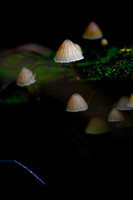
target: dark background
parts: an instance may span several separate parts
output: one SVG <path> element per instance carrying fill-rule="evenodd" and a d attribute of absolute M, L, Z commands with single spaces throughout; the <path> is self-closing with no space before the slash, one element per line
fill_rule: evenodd
<path fill-rule="evenodd" d="M 26 3 L 22 3 L 15 5 L 13 4 L 9 5 L 1 6 L 0 23 L 0 44 L 9 47 L 22 44 L 31 42 L 40 44 L 56 49 L 57 49 L 63 40 L 69 39 L 75 42 L 79 43 L 83 33 L 86 27 L 90 21 L 94 21 L 100 26 L 103 31 L 104 35 L 108 40 L 111 45 L 116 45 L 127 44 L 132 43 L 132 37 L 133 33 L 132 24 L 132 12 L 131 10 L 132 6 L 128 3 L 124 1 L 119 4 L 113 1 L 103 2 L 90 2 L 82 1 L 74 3 L 68 1 L 66 2 L 53 2 L 50 1 L 42 3 L 38 2 L 30 4 Z"/>

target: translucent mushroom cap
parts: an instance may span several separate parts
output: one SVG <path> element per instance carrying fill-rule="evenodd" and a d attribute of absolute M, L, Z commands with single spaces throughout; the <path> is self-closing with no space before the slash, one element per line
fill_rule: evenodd
<path fill-rule="evenodd" d="M 118 110 L 129 110 L 128 104 L 129 98 L 128 96 L 122 96 L 118 101 L 116 107 Z"/>
<path fill-rule="evenodd" d="M 88 105 L 84 99 L 80 94 L 76 93 L 74 93 L 70 98 L 68 101 L 66 109 L 66 111 L 71 112 L 75 112 L 84 111 L 88 109 Z"/>
<path fill-rule="evenodd" d="M 99 116 L 96 116 L 92 117 L 90 121 L 88 123 L 85 129 L 85 133 L 88 134 L 98 134 L 105 133 L 110 131 L 110 127 L 108 123 L 103 117 Z"/>
<path fill-rule="evenodd" d="M 84 57 L 82 54 L 82 51 L 80 46 L 67 39 L 60 45 L 60 46 L 56 53 L 55 57 L 54 58 L 55 62 L 66 63 L 78 61 L 85 58 Z"/>
<path fill-rule="evenodd" d="M 129 98 L 128 104 L 128 108 L 133 109 L 133 94 L 132 92 Z"/>
<path fill-rule="evenodd" d="M 103 33 L 99 26 L 94 22 L 93 21 L 89 23 L 84 32 L 82 36 L 84 39 L 95 40 L 95 39 L 99 39 L 103 37 Z"/>
<path fill-rule="evenodd" d="M 25 67 L 23 67 L 20 71 L 17 78 L 17 85 L 22 86 L 26 86 L 31 84 L 35 82 L 35 75 L 33 75 L 32 71 L 29 69 Z"/>
<path fill-rule="evenodd" d="M 116 109 L 118 108 L 114 108 L 109 112 L 108 117 L 108 119 L 106 119 L 110 122 L 116 122 L 124 120 L 124 117 L 122 111 L 118 110 Z"/>

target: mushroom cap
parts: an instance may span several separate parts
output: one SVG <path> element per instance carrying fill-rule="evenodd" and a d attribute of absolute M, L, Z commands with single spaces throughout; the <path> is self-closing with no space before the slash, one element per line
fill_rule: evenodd
<path fill-rule="evenodd" d="M 132 92 L 129 98 L 128 102 L 127 106 L 128 104 L 128 108 L 133 109 L 133 94 Z"/>
<path fill-rule="evenodd" d="M 71 112 L 75 112 L 84 111 L 88 109 L 88 105 L 84 99 L 80 94 L 76 93 L 74 93 L 70 98 L 68 101 L 66 109 L 66 111 Z"/>
<path fill-rule="evenodd" d="M 109 112 L 108 117 L 108 119 L 106 119 L 110 122 L 116 122 L 124 120 L 124 117 L 122 111 L 118 110 L 116 109 L 118 108 L 114 108 Z"/>
<path fill-rule="evenodd" d="M 122 96 L 118 101 L 116 107 L 118 110 L 129 110 L 130 108 L 128 106 L 129 97 L 127 96 Z"/>
<path fill-rule="evenodd" d="M 103 33 L 99 26 L 94 22 L 93 21 L 89 23 L 84 32 L 82 36 L 84 39 L 95 40 L 95 39 L 99 39 L 103 37 Z"/>
<path fill-rule="evenodd" d="M 110 127 L 108 123 L 103 117 L 99 116 L 96 116 L 92 117 L 90 121 L 88 123 L 85 129 L 85 133 L 90 134 L 98 134 L 105 133 L 110 131 Z"/>
<path fill-rule="evenodd" d="M 79 45 L 74 43 L 68 39 L 66 39 L 60 46 L 56 53 L 55 57 L 54 58 L 55 62 L 66 63 L 78 61 L 85 58 L 84 57 L 82 54 L 82 51 L 80 46 Z"/>
<path fill-rule="evenodd" d="M 104 46 L 108 45 L 108 40 L 104 38 L 102 38 L 100 42 L 102 46 Z"/>
<path fill-rule="evenodd" d="M 25 67 L 23 67 L 20 71 L 17 78 L 17 85 L 22 86 L 26 86 L 31 84 L 35 82 L 35 75 L 33 75 L 32 71 L 29 69 Z"/>

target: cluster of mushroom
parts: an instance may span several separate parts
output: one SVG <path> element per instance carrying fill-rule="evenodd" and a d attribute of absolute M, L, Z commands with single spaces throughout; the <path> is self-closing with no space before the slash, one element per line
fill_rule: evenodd
<path fill-rule="evenodd" d="M 129 110 L 133 110 L 133 93 L 131 93 L 130 97 L 126 96 L 122 96 L 118 101 L 115 106 L 111 109 L 107 117 L 107 119 L 104 119 L 104 117 L 97 115 L 93 116 L 88 123 L 84 131 L 85 131 L 86 134 L 91 134 L 96 135 L 104 133 L 110 132 L 111 128 L 110 127 L 110 123 L 113 122 L 119 122 L 124 120 L 124 115 L 122 111 Z M 85 111 L 88 109 L 88 105 L 84 98 L 79 94 L 78 93 L 74 93 L 70 98 L 68 101 L 66 108 L 66 111 L 71 112 L 76 112 Z"/>
<path fill-rule="evenodd" d="M 110 128 L 108 123 L 103 117 L 99 116 L 94 116 L 88 123 L 85 129 L 85 133 L 90 134 L 98 134 L 108 132 L 110 131 Z M 75 112 L 86 111 L 88 109 L 88 105 L 84 98 L 79 94 L 78 93 L 74 93 L 69 99 L 67 103 L 66 110 L 66 111 L 71 112 Z"/>
<path fill-rule="evenodd" d="M 101 39 L 100 42 L 102 46 L 108 45 L 108 40 L 105 38 L 103 38 L 103 33 L 101 29 L 95 22 L 91 21 L 86 28 L 84 32 L 82 37 L 85 39 L 94 40 Z"/>
<path fill-rule="evenodd" d="M 107 120 L 100 116 L 95 116 L 90 120 L 85 129 L 85 133 L 90 134 L 96 134 L 108 132 L 110 131 L 109 123 L 107 122 L 116 122 L 124 120 L 124 116 L 122 112 L 122 110 L 133 110 L 133 92 L 130 97 L 125 96 L 121 97 L 116 106 L 112 108 L 108 115 Z M 75 70 L 74 69 L 73 62 L 78 61 L 84 59 L 83 53 L 81 47 L 77 44 L 68 39 L 66 39 L 60 46 L 55 55 L 54 60 L 55 62 L 64 63 L 69 63 L 72 71 L 73 76 L 77 79 L 79 78 L 76 74 Z M 107 45 L 108 41 L 104 38 L 103 37 L 103 33 L 99 26 L 94 22 L 90 22 L 86 28 L 84 32 L 82 37 L 85 39 L 93 40 L 102 38 L 101 40 L 101 44 L 103 45 Z M 75 112 L 84 111 L 88 109 L 88 105 L 84 99 L 80 94 L 76 93 L 75 92 L 70 98 L 67 104 L 67 106 L 66 111 L 71 112 Z M 31 70 L 25 67 L 23 67 L 20 71 L 18 75 L 17 81 L 17 85 L 22 86 L 27 86 L 35 82 L 35 78 L 36 74 L 33 74 Z"/>
<path fill-rule="evenodd" d="M 81 48 L 80 45 L 74 43 L 68 39 L 66 39 L 60 46 L 54 58 L 55 62 L 64 63 L 70 63 L 84 59 L 84 56 L 81 54 L 83 53 Z M 85 39 L 93 40 L 98 39 L 103 37 L 103 34 L 99 26 L 94 22 L 90 22 L 86 28 L 84 32 L 82 37 Z M 106 39 L 103 39 L 101 43 L 104 45 Z"/>
<path fill-rule="evenodd" d="M 79 79 L 78 78 L 74 69 L 72 62 L 78 61 L 84 59 L 83 53 L 81 47 L 77 44 L 74 43 L 68 39 L 66 39 L 60 46 L 54 58 L 55 63 L 56 62 L 63 63 L 70 63 L 71 70 L 73 75 L 75 79 Z M 90 121 L 85 130 L 86 133 L 95 134 L 100 133 L 107 132 L 110 130 L 108 124 L 102 117 L 96 116 Z M 78 93 L 74 93 L 70 98 L 68 101 L 66 109 L 66 111 L 71 112 L 77 112 L 84 111 L 88 109 L 88 106 L 86 102 L 83 97 L 79 94 Z M 100 28 L 95 22 L 90 22 L 86 28 L 84 32 L 82 37 L 85 39 L 93 40 L 102 38 L 103 36 L 102 30 Z M 108 41 L 104 38 L 102 39 L 101 40 L 101 45 L 103 45 L 103 46 L 108 44 Z"/>
<path fill-rule="evenodd" d="M 60 46 L 56 53 L 55 58 L 54 56 L 54 61 L 60 63 L 70 63 L 70 67 L 73 75 L 75 79 L 79 79 L 79 77 L 77 76 L 73 66 L 72 62 L 78 61 L 84 59 L 83 53 L 81 48 L 80 45 L 73 43 L 71 40 L 67 39 L 60 45 Z M 90 21 L 84 32 L 82 36 L 85 39 L 92 40 L 96 40 L 102 38 L 101 41 L 101 45 L 105 46 L 105 45 L 109 44 L 108 43 L 107 39 L 103 38 L 103 33 L 99 26 L 94 22 L 92 21 L 91 23 Z"/>
<path fill-rule="evenodd" d="M 72 73 L 73 77 L 77 80 L 79 80 L 79 78 L 76 74 L 73 64 L 73 62 L 78 61 L 84 59 L 83 53 L 81 48 L 80 45 L 77 44 L 68 39 L 66 39 L 60 46 L 56 53 L 55 58 L 54 56 L 54 61 L 60 63 L 69 63 Z M 96 22 L 91 21 L 86 28 L 82 36 L 84 39 L 93 40 L 94 40 L 102 38 L 101 41 L 101 45 L 107 45 L 108 43 L 108 41 L 104 38 L 103 37 L 103 33 L 99 26 L 95 23 Z M 17 80 L 17 84 L 20 86 L 26 86 L 31 84 L 35 82 L 35 76 L 30 69 L 28 69 L 25 67 L 23 67 L 20 71 Z"/>
<path fill-rule="evenodd" d="M 129 96 L 122 96 L 118 101 L 116 104 L 111 110 L 108 115 L 108 121 L 110 122 L 114 122 L 123 121 L 124 119 L 124 115 L 122 111 L 124 111 L 133 110 L 133 93 L 130 93 L 132 94 L 128 97 Z"/>

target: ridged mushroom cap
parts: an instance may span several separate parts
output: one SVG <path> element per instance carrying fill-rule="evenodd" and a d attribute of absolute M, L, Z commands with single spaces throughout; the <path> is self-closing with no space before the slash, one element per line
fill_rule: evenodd
<path fill-rule="evenodd" d="M 75 112 L 84 111 L 88 109 L 88 106 L 86 102 L 83 97 L 79 94 L 78 93 L 74 93 L 70 98 L 68 101 L 66 109 L 66 111 L 71 112 Z"/>
<path fill-rule="evenodd" d="M 22 86 L 26 86 L 31 84 L 35 82 L 36 80 L 35 79 L 35 75 L 33 75 L 32 71 L 29 69 L 25 67 L 23 67 L 20 71 L 17 78 L 17 85 Z"/>
<path fill-rule="evenodd" d="M 55 57 L 54 58 L 55 62 L 66 63 L 78 61 L 85 58 L 84 57 L 82 54 L 82 51 L 80 46 L 79 45 L 74 43 L 68 39 L 66 39 L 60 46 L 56 53 Z"/>

